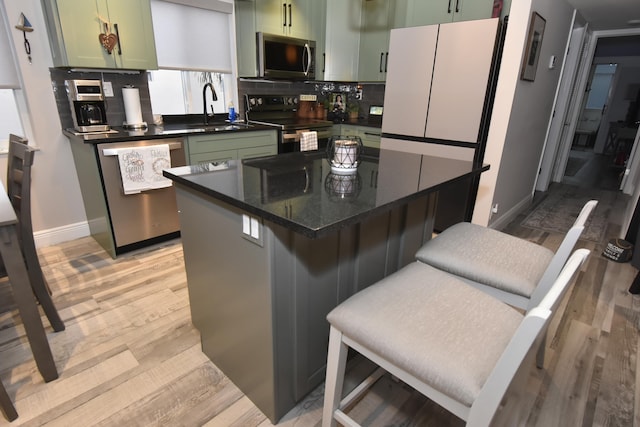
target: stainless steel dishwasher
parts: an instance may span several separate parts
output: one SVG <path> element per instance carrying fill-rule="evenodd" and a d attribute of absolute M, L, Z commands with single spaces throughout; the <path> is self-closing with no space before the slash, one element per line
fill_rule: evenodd
<path fill-rule="evenodd" d="M 171 139 L 161 139 L 97 144 L 96 147 L 110 225 L 115 246 L 114 250 L 116 255 L 149 244 L 179 236 L 180 227 L 174 187 L 170 187 L 145 191 L 135 194 L 124 194 L 117 153 L 119 149 L 162 144 L 168 144 L 170 149 L 171 167 L 182 166 L 186 165 L 184 142 L 180 137 Z"/>

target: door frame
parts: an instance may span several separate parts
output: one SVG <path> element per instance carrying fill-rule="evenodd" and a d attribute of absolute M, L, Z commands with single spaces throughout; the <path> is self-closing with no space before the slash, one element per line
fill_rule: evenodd
<path fill-rule="evenodd" d="M 554 112 L 558 114 L 550 120 L 549 130 L 553 129 L 553 122 L 557 120 L 563 124 L 560 132 L 550 133 L 548 130 L 545 145 L 544 154 L 540 162 L 540 171 L 533 190 L 546 191 L 551 181 L 556 182 L 562 182 L 580 113 L 580 109 L 576 107 L 582 104 L 591 69 L 598 40 L 601 38 L 640 35 L 640 28 L 613 30 L 605 30 L 589 32 L 587 27 L 584 50 L 578 65 L 578 72 L 569 96 L 569 103 L 563 108 L 567 101 L 566 97 L 557 96 L 554 105 Z M 560 79 L 559 85 L 566 83 L 564 73 L 565 66 L 563 63 L 563 74 Z M 543 166 L 553 164 L 552 172 L 545 171 Z M 571 58 L 570 51 L 565 58 L 565 62 Z M 571 32 L 574 28 L 574 22 L 571 23 Z M 577 53 L 573 58 L 578 58 Z"/>

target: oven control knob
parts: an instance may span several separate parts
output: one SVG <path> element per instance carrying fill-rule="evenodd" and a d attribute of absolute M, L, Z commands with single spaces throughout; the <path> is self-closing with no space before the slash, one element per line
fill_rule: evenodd
<path fill-rule="evenodd" d="M 262 105 L 263 103 L 263 99 L 261 98 L 257 98 L 257 103 L 258 105 Z"/>
<path fill-rule="evenodd" d="M 249 99 L 249 103 L 251 106 L 255 106 L 256 104 L 256 98 L 252 98 L 254 97 L 250 98 Z"/>

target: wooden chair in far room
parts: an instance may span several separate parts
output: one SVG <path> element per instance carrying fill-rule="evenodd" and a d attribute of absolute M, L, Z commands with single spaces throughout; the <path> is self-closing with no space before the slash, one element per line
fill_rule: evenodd
<path fill-rule="evenodd" d="M 505 425 L 516 425 L 520 416 L 520 387 L 529 374 L 535 346 L 545 334 L 551 318 L 580 267 L 590 252 L 586 249 L 579 249 L 571 257 L 547 294 L 538 305 L 525 314 L 495 298 L 463 282 L 455 276 L 416 261 L 349 298 L 329 313 L 330 331 L 322 425 L 327 427 L 339 424 L 351 426 L 359 425 L 348 414 L 351 405 L 386 371 L 466 422 L 468 426 L 490 426 L 495 418 L 511 418 Z M 378 370 L 342 399 L 342 393 L 347 356 L 350 347 L 379 366 Z"/>
<path fill-rule="evenodd" d="M 31 216 L 31 170 L 36 150 L 28 145 L 28 141 L 24 138 L 10 134 L 7 170 L 7 194 L 17 216 L 19 225 L 19 239 L 26 265 L 29 279 L 34 293 L 49 321 L 54 331 L 58 332 L 64 330 L 65 326 L 51 298 L 49 287 L 42 272 L 34 240 Z"/>

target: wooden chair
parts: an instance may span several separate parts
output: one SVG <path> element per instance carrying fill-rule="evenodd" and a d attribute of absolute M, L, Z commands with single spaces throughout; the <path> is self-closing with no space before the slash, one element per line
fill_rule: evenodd
<path fill-rule="evenodd" d="M 7 171 L 7 194 L 18 218 L 19 226 L 19 240 L 27 268 L 29 279 L 34 293 L 55 332 L 62 331 L 65 327 L 51 298 L 49 287 L 42 272 L 34 242 L 31 215 L 31 168 L 33 164 L 35 149 L 27 145 L 28 141 L 24 138 L 10 134 Z"/>
<path fill-rule="evenodd" d="M 580 248 L 571 257 L 547 294 L 538 305 L 524 314 L 499 300 L 462 282 L 459 278 L 425 264 L 415 262 L 354 295 L 330 312 L 327 317 L 331 325 L 329 343 L 322 426 L 336 426 L 336 421 L 349 426 L 359 425 L 347 415 L 346 408 L 386 371 L 400 379 L 439 405 L 465 421 L 468 426 L 490 426 L 516 374 L 523 374 L 535 343 L 543 337 L 552 315 L 589 252 Z M 350 347 L 377 364 L 381 369 L 341 400 L 347 354 Z"/>

